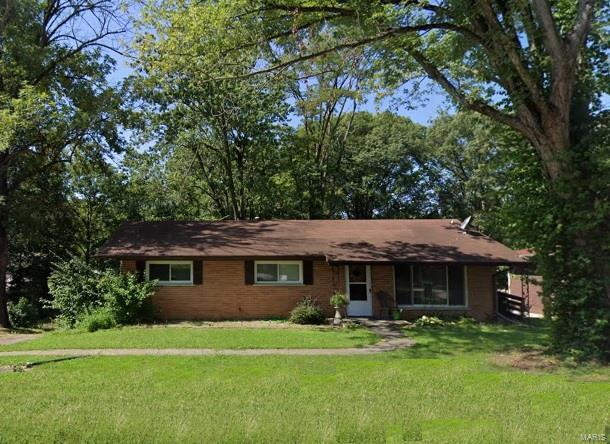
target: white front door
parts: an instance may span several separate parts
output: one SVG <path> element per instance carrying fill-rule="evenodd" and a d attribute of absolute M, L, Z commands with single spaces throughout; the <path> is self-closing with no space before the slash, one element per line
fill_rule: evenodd
<path fill-rule="evenodd" d="M 346 265 L 345 270 L 346 286 L 349 303 L 347 307 L 347 312 L 348 316 L 360 316 L 367 317 L 372 316 L 371 274 L 370 266 L 366 265 Z"/>

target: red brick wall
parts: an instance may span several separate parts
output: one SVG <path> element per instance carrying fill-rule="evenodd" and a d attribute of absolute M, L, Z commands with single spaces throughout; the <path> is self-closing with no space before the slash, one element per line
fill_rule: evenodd
<path fill-rule="evenodd" d="M 287 316 L 294 306 L 306 296 L 316 298 L 328 316 L 334 315 L 334 311 L 328 301 L 333 292 L 333 282 L 337 283 L 339 288 L 343 288 L 343 270 L 333 270 L 323 261 L 314 261 L 314 285 L 289 285 L 285 286 L 263 285 L 246 285 L 244 281 L 245 267 L 243 260 L 203 261 L 203 284 L 186 286 L 160 286 L 153 299 L 157 315 L 160 319 L 257 319 Z M 123 261 L 122 269 L 127 271 L 135 269 L 135 261 Z"/>
<path fill-rule="evenodd" d="M 345 281 L 344 266 L 331 266 L 323 261 L 314 261 L 314 285 L 275 286 L 269 285 L 246 285 L 244 281 L 244 260 L 203 260 L 203 284 L 188 286 L 161 286 L 152 299 L 159 319 L 177 320 L 182 319 L 256 319 L 287 316 L 294 306 L 306 296 L 316 298 L 328 316 L 332 316 L 334 312 L 328 301 L 334 291 L 345 292 Z M 482 320 L 490 318 L 494 315 L 493 305 L 494 301 L 492 277 L 496 267 L 468 266 L 468 289 L 469 309 L 460 311 L 445 310 L 455 314 L 463 313 Z M 392 306 L 394 299 L 394 273 L 392 265 L 372 265 L 371 269 L 373 302 L 373 313 L 377 318 L 382 314 L 379 299 L 379 291 L 389 294 Z M 126 260 L 121 262 L 121 270 L 135 272 L 135 261 Z M 419 316 L 427 312 L 409 310 L 404 312 L 406 319 Z"/>

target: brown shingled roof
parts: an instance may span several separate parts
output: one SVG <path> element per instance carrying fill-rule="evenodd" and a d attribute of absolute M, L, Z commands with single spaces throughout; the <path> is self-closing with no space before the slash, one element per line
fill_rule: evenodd
<path fill-rule="evenodd" d="M 235 257 L 263 258 L 268 257 L 319 257 L 335 263 L 346 262 L 412 262 L 516 264 L 525 262 L 515 252 L 497 241 L 476 232 L 465 233 L 459 229 L 459 222 L 445 219 L 404 219 L 400 220 L 288 220 L 185 222 L 169 221 L 124 223 L 98 251 L 97 256 L 121 258 L 157 257 L 177 258 L 206 257 L 212 258 Z"/>

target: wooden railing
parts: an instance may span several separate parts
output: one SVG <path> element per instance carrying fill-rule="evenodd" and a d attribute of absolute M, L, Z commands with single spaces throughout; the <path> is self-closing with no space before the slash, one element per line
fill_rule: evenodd
<path fill-rule="evenodd" d="M 497 291 L 498 299 L 498 309 L 499 313 L 505 316 L 515 318 L 523 318 L 528 317 L 529 307 L 526 298 L 521 296 L 516 295 L 501 291 Z"/>

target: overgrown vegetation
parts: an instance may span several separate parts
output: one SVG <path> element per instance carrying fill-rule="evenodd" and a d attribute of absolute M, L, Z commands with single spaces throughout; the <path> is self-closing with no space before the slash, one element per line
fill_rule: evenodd
<path fill-rule="evenodd" d="M 150 299 L 156 288 L 157 282 L 153 281 L 140 282 L 134 274 L 120 273 L 111 269 L 99 270 L 87 264 L 80 258 L 72 258 L 71 260 L 55 264 L 55 269 L 49 277 L 49 291 L 52 298 L 49 302 L 50 307 L 58 313 L 57 319 L 60 324 L 71 328 L 79 325 L 89 331 L 94 331 L 101 328 L 110 328 L 117 325 L 125 325 L 152 319 Z"/>
<path fill-rule="evenodd" d="M 36 325 L 40 319 L 39 311 L 35 305 L 25 297 L 21 297 L 18 301 L 9 303 L 8 310 L 9 315 L 12 325 L 23 328 L 26 327 L 31 327 Z"/>

